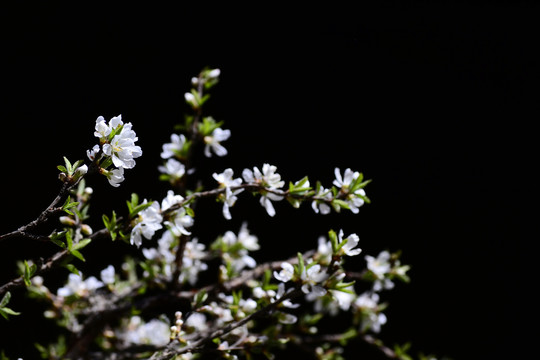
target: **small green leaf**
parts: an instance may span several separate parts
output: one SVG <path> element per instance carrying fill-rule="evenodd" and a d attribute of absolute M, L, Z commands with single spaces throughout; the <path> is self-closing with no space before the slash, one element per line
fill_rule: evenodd
<path fill-rule="evenodd" d="M 36 264 L 32 264 L 31 267 L 25 259 L 24 261 L 24 270 L 23 279 L 25 283 L 26 286 L 30 286 L 31 284 L 31 280 L 30 280 L 35 273 L 37 269 L 37 265 Z"/>
<path fill-rule="evenodd" d="M 2 315 L 5 319 L 9 319 L 9 315 L 15 315 L 13 316 L 20 315 L 20 312 L 17 312 L 9 308 L 5 307 L 4 308 L 0 308 L 0 315 Z"/>
<path fill-rule="evenodd" d="M 9 302 L 11 298 L 11 294 L 8 290 L 0 302 L 0 308 L 5 307 Z"/>
<path fill-rule="evenodd" d="M 298 276 L 300 277 L 304 271 L 304 262 L 302 254 L 299 251 L 297 254 L 298 262 L 297 271 Z"/>
<path fill-rule="evenodd" d="M 0 315 L 2 315 L 5 319 L 9 319 L 9 315 L 20 315 L 20 313 L 6 307 L 9 302 L 11 298 L 11 294 L 8 290 L 8 292 L 6 292 L 4 296 L 0 302 Z"/>
<path fill-rule="evenodd" d="M 66 239 L 67 249 L 70 250 L 72 249 L 73 244 L 72 237 L 70 232 L 67 232 L 66 235 Z"/>
<path fill-rule="evenodd" d="M 70 264 L 65 264 L 64 266 L 67 270 L 76 275 L 80 275 L 79 271 L 74 265 Z"/>
<path fill-rule="evenodd" d="M 78 251 L 77 250 L 74 250 L 70 251 L 70 253 L 71 254 L 79 259 L 84 262 L 86 261 L 82 254 Z"/>
<path fill-rule="evenodd" d="M 63 158 L 65 162 L 66 168 L 69 175 L 72 175 L 73 168 L 69 160 L 64 156 Z"/>
<path fill-rule="evenodd" d="M 92 240 L 90 239 L 84 239 L 80 241 L 72 247 L 72 250 L 79 250 L 85 247 L 89 244 L 90 244 Z"/>

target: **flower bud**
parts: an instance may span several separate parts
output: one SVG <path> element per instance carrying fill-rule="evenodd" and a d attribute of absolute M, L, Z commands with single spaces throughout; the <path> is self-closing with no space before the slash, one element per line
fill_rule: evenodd
<path fill-rule="evenodd" d="M 88 236 L 92 234 L 93 232 L 92 228 L 90 226 L 86 224 L 82 224 L 81 226 L 81 230 L 82 234 Z"/>
<path fill-rule="evenodd" d="M 76 221 L 72 218 L 68 216 L 61 216 L 59 219 L 60 223 L 64 225 L 70 226 L 74 226 L 76 225 Z"/>

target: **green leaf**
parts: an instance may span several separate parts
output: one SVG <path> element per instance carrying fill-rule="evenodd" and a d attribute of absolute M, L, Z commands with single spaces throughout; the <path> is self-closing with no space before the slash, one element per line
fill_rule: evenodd
<path fill-rule="evenodd" d="M 194 210 L 192 208 L 188 207 L 184 207 L 185 211 L 186 209 L 186 214 L 190 216 L 190 217 L 194 217 L 195 215 Z"/>
<path fill-rule="evenodd" d="M 70 251 L 70 253 L 71 254 L 79 259 L 84 262 L 86 261 L 82 254 L 78 251 L 77 250 L 74 250 Z"/>
<path fill-rule="evenodd" d="M 332 246 L 333 254 L 336 254 L 338 250 L 337 234 L 336 233 L 334 230 L 330 230 L 328 233 L 331 245 Z"/>
<path fill-rule="evenodd" d="M 37 269 L 37 265 L 36 264 L 32 264 L 31 267 L 25 259 L 24 262 L 24 271 L 23 278 L 26 286 L 30 286 L 31 285 L 31 281 L 30 280 L 35 273 Z"/>
<path fill-rule="evenodd" d="M 69 160 L 64 156 L 63 158 L 65 162 L 66 167 L 68 174 L 68 175 L 72 175 L 73 168 Z"/>
<path fill-rule="evenodd" d="M 82 160 L 77 160 L 73 165 L 73 171 L 74 171 L 79 168 L 84 161 Z"/>
<path fill-rule="evenodd" d="M 8 290 L 0 302 L 0 308 L 5 307 L 9 302 L 11 298 L 11 294 Z"/>
<path fill-rule="evenodd" d="M 70 232 L 66 232 L 66 239 L 67 249 L 70 250 L 72 249 L 73 244 L 72 237 Z"/>
<path fill-rule="evenodd" d="M 8 290 L 0 302 L 0 315 L 1 315 L 7 320 L 9 319 L 9 315 L 20 315 L 20 313 L 6 307 L 6 306 L 9 302 L 11 298 L 11 294 Z"/>
<path fill-rule="evenodd" d="M 72 247 L 72 250 L 79 250 L 85 247 L 89 244 L 90 244 L 92 240 L 90 239 L 83 239 L 80 241 Z"/>
<path fill-rule="evenodd" d="M 302 254 L 299 251 L 297 254 L 298 262 L 297 270 L 299 272 L 297 273 L 299 277 L 301 276 L 304 271 L 304 262 Z"/>
<path fill-rule="evenodd" d="M 80 275 L 79 271 L 74 265 L 70 264 L 65 264 L 64 266 L 67 270 L 76 275 Z"/>
<path fill-rule="evenodd" d="M 16 312 L 10 308 L 4 307 L 5 308 L 0 308 L 0 315 L 1 315 L 7 320 L 9 319 L 9 315 L 12 315 L 17 316 L 15 315 L 20 315 L 20 312 Z"/>

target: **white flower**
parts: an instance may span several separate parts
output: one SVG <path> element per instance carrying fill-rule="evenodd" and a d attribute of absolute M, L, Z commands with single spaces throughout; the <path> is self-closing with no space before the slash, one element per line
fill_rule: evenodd
<path fill-rule="evenodd" d="M 376 258 L 372 256 L 368 255 L 364 256 L 367 263 L 367 268 L 377 277 L 373 284 L 373 291 L 380 291 L 384 289 L 391 289 L 394 287 L 394 283 L 389 279 L 384 276 L 392 271 L 392 266 L 390 260 L 391 254 L 387 251 L 382 251 Z"/>
<path fill-rule="evenodd" d="M 319 212 L 324 215 L 329 214 L 331 211 L 331 207 L 323 200 L 313 200 L 311 204 L 312 207 L 315 213 L 319 213 Z M 327 200 L 331 201 L 333 197 L 331 191 L 322 187 L 321 186 L 319 190 L 315 195 L 316 197 L 320 197 Z"/>
<path fill-rule="evenodd" d="M 286 262 L 282 262 L 281 266 L 282 270 L 278 273 L 277 271 L 274 271 L 274 277 L 278 280 L 283 282 L 287 282 L 291 280 L 293 278 L 294 274 L 294 266 L 291 264 Z"/>
<path fill-rule="evenodd" d="M 246 228 L 241 230 L 242 238 L 238 237 L 231 231 L 226 231 L 221 240 L 227 245 L 229 249 L 234 248 L 238 243 L 242 244 L 242 248 L 234 251 L 229 251 L 224 253 L 223 256 L 226 260 L 230 261 L 233 268 L 236 272 L 240 271 L 247 266 L 248 267 L 253 268 L 257 265 L 255 259 L 248 255 L 248 250 L 245 246 L 249 246 L 254 250 L 258 249 L 258 245 L 257 240 L 250 236 Z"/>
<path fill-rule="evenodd" d="M 163 220 L 162 216 L 160 212 L 160 207 L 158 202 L 153 202 L 152 205 L 138 213 L 138 222 L 133 228 L 131 232 L 131 237 L 130 241 L 132 245 L 135 244 L 138 248 L 142 243 L 142 236 L 150 240 L 156 231 L 162 228 L 161 221 Z M 143 204 L 147 203 L 146 198 L 143 202 Z"/>
<path fill-rule="evenodd" d="M 358 244 L 359 243 L 359 239 L 358 235 L 353 233 L 354 234 L 349 235 L 347 238 L 343 239 L 343 234 L 344 236 L 343 230 L 340 230 L 338 234 L 338 244 L 341 244 L 344 240 L 348 241 L 342 246 L 340 251 L 346 255 L 350 256 L 354 256 L 360 254 L 362 250 L 359 248 L 354 249 Z"/>
<path fill-rule="evenodd" d="M 233 170 L 229 168 L 220 174 L 216 173 L 213 174 L 214 179 L 218 182 L 221 188 L 225 188 L 225 192 L 220 196 L 223 202 L 223 208 L 222 212 L 224 217 L 229 220 L 232 218 L 230 213 L 230 209 L 235 203 L 237 199 L 237 195 L 245 189 L 239 189 L 231 190 L 231 187 L 235 187 L 241 185 L 243 179 L 239 178 L 233 179 Z"/>
<path fill-rule="evenodd" d="M 107 124 L 103 116 L 99 116 L 96 120 L 94 136 L 106 140 L 111 131 L 111 127 L 107 125 Z"/>
<path fill-rule="evenodd" d="M 68 281 L 66 285 L 62 287 L 57 290 L 57 295 L 61 297 L 66 297 L 71 295 L 75 295 L 83 297 L 88 296 L 90 292 L 104 286 L 103 283 L 93 276 L 88 277 L 86 280 L 83 280 L 82 274 L 80 271 L 78 275 L 71 272 L 68 276 Z"/>
<path fill-rule="evenodd" d="M 241 226 L 240 230 L 238 234 L 238 241 L 242 244 L 244 248 L 250 251 L 260 250 L 260 247 L 258 242 L 258 238 L 250 233 L 247 227 L 247 223 L 243 222 Z"/>
<path fill-rule="evenodd" d="M 185 248 L 183 255 L 182 266 L 181 272 L 178 281 L 181 283 L 187 282 L 194 286 L 198 279 L 199 273 L 208 269 L 207 263 L 203 261 L 207 254 L 205 251 L 205 244 L 199 243 L 197 238 L 193 238 L 193 239 L 187 242 Z"/>
<path fill-rule="evenodd" d="M 127 123 L 123 127 L 120 134 L 116 134 L 110 142 L 103 145 L 103 151 L 106 155 L 111 156 L 114 165 L 119 168 L 122 167 L 128 169 L 135 167 L 135 162 L 134 158 L 140 157 L 142 153 L 141 147 L 134 144 L 138 139 L 135 133 L 131 128 L 132 127 L 131 123 Z"/>
<path fill-rule="evenodd" d="M 113 284 L 115 281 L 115 268 L 111 265 L 108 266 L 100 272 L 100 276 L 103 283 L 108 284 Z"/>
<path fill-rule="evenodd" d="M 88 166 L 86 165 L 81 165 L 83 166 L 79 166 L 75 171 L 76 176 L 81 176 L 87 173 L 88 169 Z"/>
<path fill-rule="evenodd" d="M 185 326 L 192 328 L 198 332 L 201 333 L 205 331 L 209 328 L 206 317 L 203 313 L 193 312 L 186 320 L 185 322 Z"/>
<path fill-rule="evenodd" d="M 205 156 L 211 157 L 211 149 L 216 155 L 221 157 L 227 155 L 228 152 L 226 148 L 221 145 L 221 142 L 227 140 L 231 135 L 230 129 L 224 130 L 220 128 L 217 128 L 213 130 L 212 134 L 204 137 L 205 146 L 204 151 Z"/>
<path fill-rule="evenodd" d="M 189 235 L 192 233 L 186 229 L 192 226 L 194 222 L 193 218 L 187 214 L 186 210 L 183 207 L 176 211 L 175 212 L 174 217 L 172 221 L 165 221 L 164 223 L 167 227 L 174 235 L 178 237 L 182 235 Z"/>
<path fill-rule="evenodd" d="M 133 344 L 138 345 L 152 345 L 160 347 L 167 345 L 170 340 L 170 325 L 158 319 L 153 319 L 146 323 L 138 316 L 133 316 L 130 320 L 125 330 L 117 332 L 119 338 L 127 345 Z"/>
<path fill-rule="evenodd" d="M 350 307 L 356 298 L 356 294 L 354 292 L 354 286 L 350 286 L 345 289 L 352 292 L 351 293 L 333 289 L 328 290 L 327 296 L 317 298 L 314 304 L 314 309 L 316 312 L 327 313 L 333 316 L 337 315 L 341 309 L 343 311 L 348 311 Z M 343 276 L 345 275 L 343 272 Z"/>
<path fill-rule="evenodd" d="M 364 189 L 360 188 L 351 193 L 349 192 L 349 188 L 353 180 L 355 180 L 360 176 L 360 172 L 354 172 L 347 167 L 342 178 L 339 168 L 335 168 L 335 173 L 336 179 L 332 182 L 335 186 L 340 188 L 341 192 L 347 194 L 345 200 L 349 206 L 350 210 L 355 214 L 359 212 L 359 207 L 361 207 L 365 202 L 363 198 L 366 194 Z"/>
<path fill-rule="evenodd" d="M 182 202 L 184 199 L 181 195 L 175 194 L 173 190 L 168 190 L 167 195 L 162 201 L 161 206 L 161 211 L 165 211 L 171 207 Z"/>
<path fill-rule="evenodd" d="M 340 169 L 336 167 L 334 170 L 335 177 L 336 177 L 333 183 L 336 187 L 342 188 L 346 188 L 349 187 L 353 180 L 359 176 L 359 172 L 354 172 L 349 168 L 347 168 L 344 172 L 343 178 L 340 172 Z"/>
<path fill-rule="evenodd" d="M 186 142 L 186 137 L 182 134 L 172 134 L 170 137 L 171 141 L 170 143 L 166 143 L 162 145 L 162 151 L 160 155 L 162 159 L 167 159 L 179 155 L 182 150 Z"/>
<path fill-rule="evenodd" d="M 124 175 L 124 168 L 118 168 L 110 171 L 106 171 L 105 174 L 106 175 L 109 182 L 113 187 L 118 187 L 122 181 L 123 182 L 125 180 Z"/>
<path fill-rule="evenodd" d="M 329 291 L 337 302 L 341 310 L 345 311 L 349 310 L 350 307 L 356 298 L 356 295 L 354 291 L 354 287 L 352 285 L 344 289 L 349 291 L 351 292 L 347 292 L 333 289 Z"/>
<path fill-rule="evenodd" d="M 170 158 L 166 161 L 165 165 L 161 165 L 157 167 L 160 172 L 170 176 L 173 180 L 177 180 L 181 178 L 185 175 L 186 171 L 185 169 L 185 165 L 179 161 L 173 158 Z"/>
<path fill-rule="evenodd" d="M 326 289 L 320 285 L 328 276 L 325 271 L 321 271 L 321 266 L 318 264 L 311 266 L 306 266 L 302 272 L 301 277 L 303 284 L 301 288 L 304 293 L 307 294 L 307 299 L 310 300 L 315 299 L 326 294 Z"/>
<path fill-rule="evenodd" d="M 273 303 L 277 301 L 283 297 L 286 293 L 287 294 L 295 289 L 293 288 L 289 288 L 286 292 L 285 289 L 285 284 L 281 281 L 278 285 L 278 290 L 276 294 L 270 299 L 271 303 Z M 281 302 L 282 305 L 287 308 L 297 308 L 301 305 L 297 303 L 292 303 L 290 299 L 286 299 Z"/>
<path fill-rule="evenodd" d="M 100 150 L 100 146 L 95 144 L 91 150 L 87 150 L 87 157 L 92 161 L 94 161 L 96 155 Z"/>
<path fill-rule="evenodd" d="M 244 169 L 243 174 L 244 180 L 248 183 L 255 183 L 260 184 L 270 189 L 278 189 L 284 186 L 285 182 L 281 180 L 281 176 L 276 172 L 277 168 L 276 166 L 265 163 L 262 168 L 262 172 L 256 167 L 253 168 L 253 172 L 248 169 Z"/>
<path fill-rule="evenodd" d="M 324 263 L 325 264 L 329 264 L 331 260 L 333 253 L 331 242 L 327 240 L 324 236 L 320 236 L 318 239 L 318 244 L 317 253 L 320 257 L 320 261 Z"/>
<path fill-rule="evenodd" d="M 256 167 L 254 167 L 252 172 L 250 169 L 244 169 L 242 175 L 246 183 L 257 184 L 262 186 L 270 190 L 275 190 L 284 186 L 285 182 L 281 180 L 281 176 L 276 171 L 277 167 L 266 163 L 263 165 L 262 172 Z M 283 199 L 283 195 L 268 191 L 263 193 L 260 199 L 260 202 L 270 216 L 275 216 L 275 210 L 271 201 L 279 201 Z"/>
<path fill-rule="evenodd" d="M 357 297 L 353 304 L 356 308 L 360 310 L 364 316 L 362 318 L 362 326 L 363 330 L 370 329 L 375 333 L 379 333 L 381 329 L 381 326 L 387 322 L 387 318 L 385 314 L 379 311 L 379 296 L 377 293 L 367 292 Z"/>

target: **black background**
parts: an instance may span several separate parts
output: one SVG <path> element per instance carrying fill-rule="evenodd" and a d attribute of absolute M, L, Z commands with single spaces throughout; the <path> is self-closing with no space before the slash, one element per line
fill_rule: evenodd
<path fill-rule="evenodd" d="M 33 220 L 51 202 L 60 186 L 56 168 L 65 156 L 72 160 L 85 158 L 85 151 L 93 146 L 95 118 L 122 115 L 125 122 L 132 122 L 144 153 L 134 169 L 126 171 L 126 181 L 116 190 L 101 177 L 89 181 L 95 191 L 91 224 L 99 230 L 101 213 L 122 212 L 131 191 L 144 198 L 161 200 L 167 189 L 158 179 L 159 152 L 187 109 L 182 99 L 193 77 L 205 66 L 222 69 L 221 81 L 213 91 L 207 111 L 232 131 L 232 137 L 224 144 L 230 152 L 226 158 L 202 158 L 197 170 L 211 181 L 211 173 L 231 166 L 239 176 L 244 167 L 262 166 L 265 161 L 276 166 L 285 181 L 296 181 L 305 175 L 330 187 L 335 166 L 360 171 L 373 181 L 366 190 L 373 203 L 363 207 L 358 215 L 316 216 L 307 205 L 296 211 L 285 203 L 276 204 L 277 215 L 270 219 L 254 199 L 244 196 L 232 210 L 233 221 L 222 220 L 220 207 L 212 201 L 204 202 L 207 212 L 198 214 L 197 232 L 205 242 L 225 230 L 237 230 L 244 219 L 262 243 L 259 260 L 287 257 L 315 245 L 317 237 L 332 229 L 358 233 L 364 253 L 374 255 L 382 249 L 403 250 L 402 262 L 412 265 L 410 285 L 400 285 L 389 295 L 388 322 L 381 335 L 390 343 L 412 341 L 414 350 L 461 359 L 517 358 L 531 353 L 534 337 L 532 314 L 535 304 L 533 268 L 537 227 L 533 213 L 533 173 L 538 163 L 535 151 L 539 68 L 537 7 L 525 2 L 463 3 L 459 2 L 383 1 L 353 7 L 339 3 L 292 7 L 273 3 L 257 6 L 132 5 L 109 7 L 42 5 L 17 9 L 1 7 L 1 88 L 2 234 Z M 32 343 L 39 340 L 39 308 L 0 324 L 1 345 L 12 358 L 31 353 Z M 13 277 L 14 259 L 45 255 L 54 249 L 23 240 L 1 242 L 2 280 Z M 86 253 L 89 260 L 80 266 L 86 273 L 120 261 L 131 248 L 115 243 L 90 245 Z M 15 291 L 14 309 L 24 293 Z"/>

